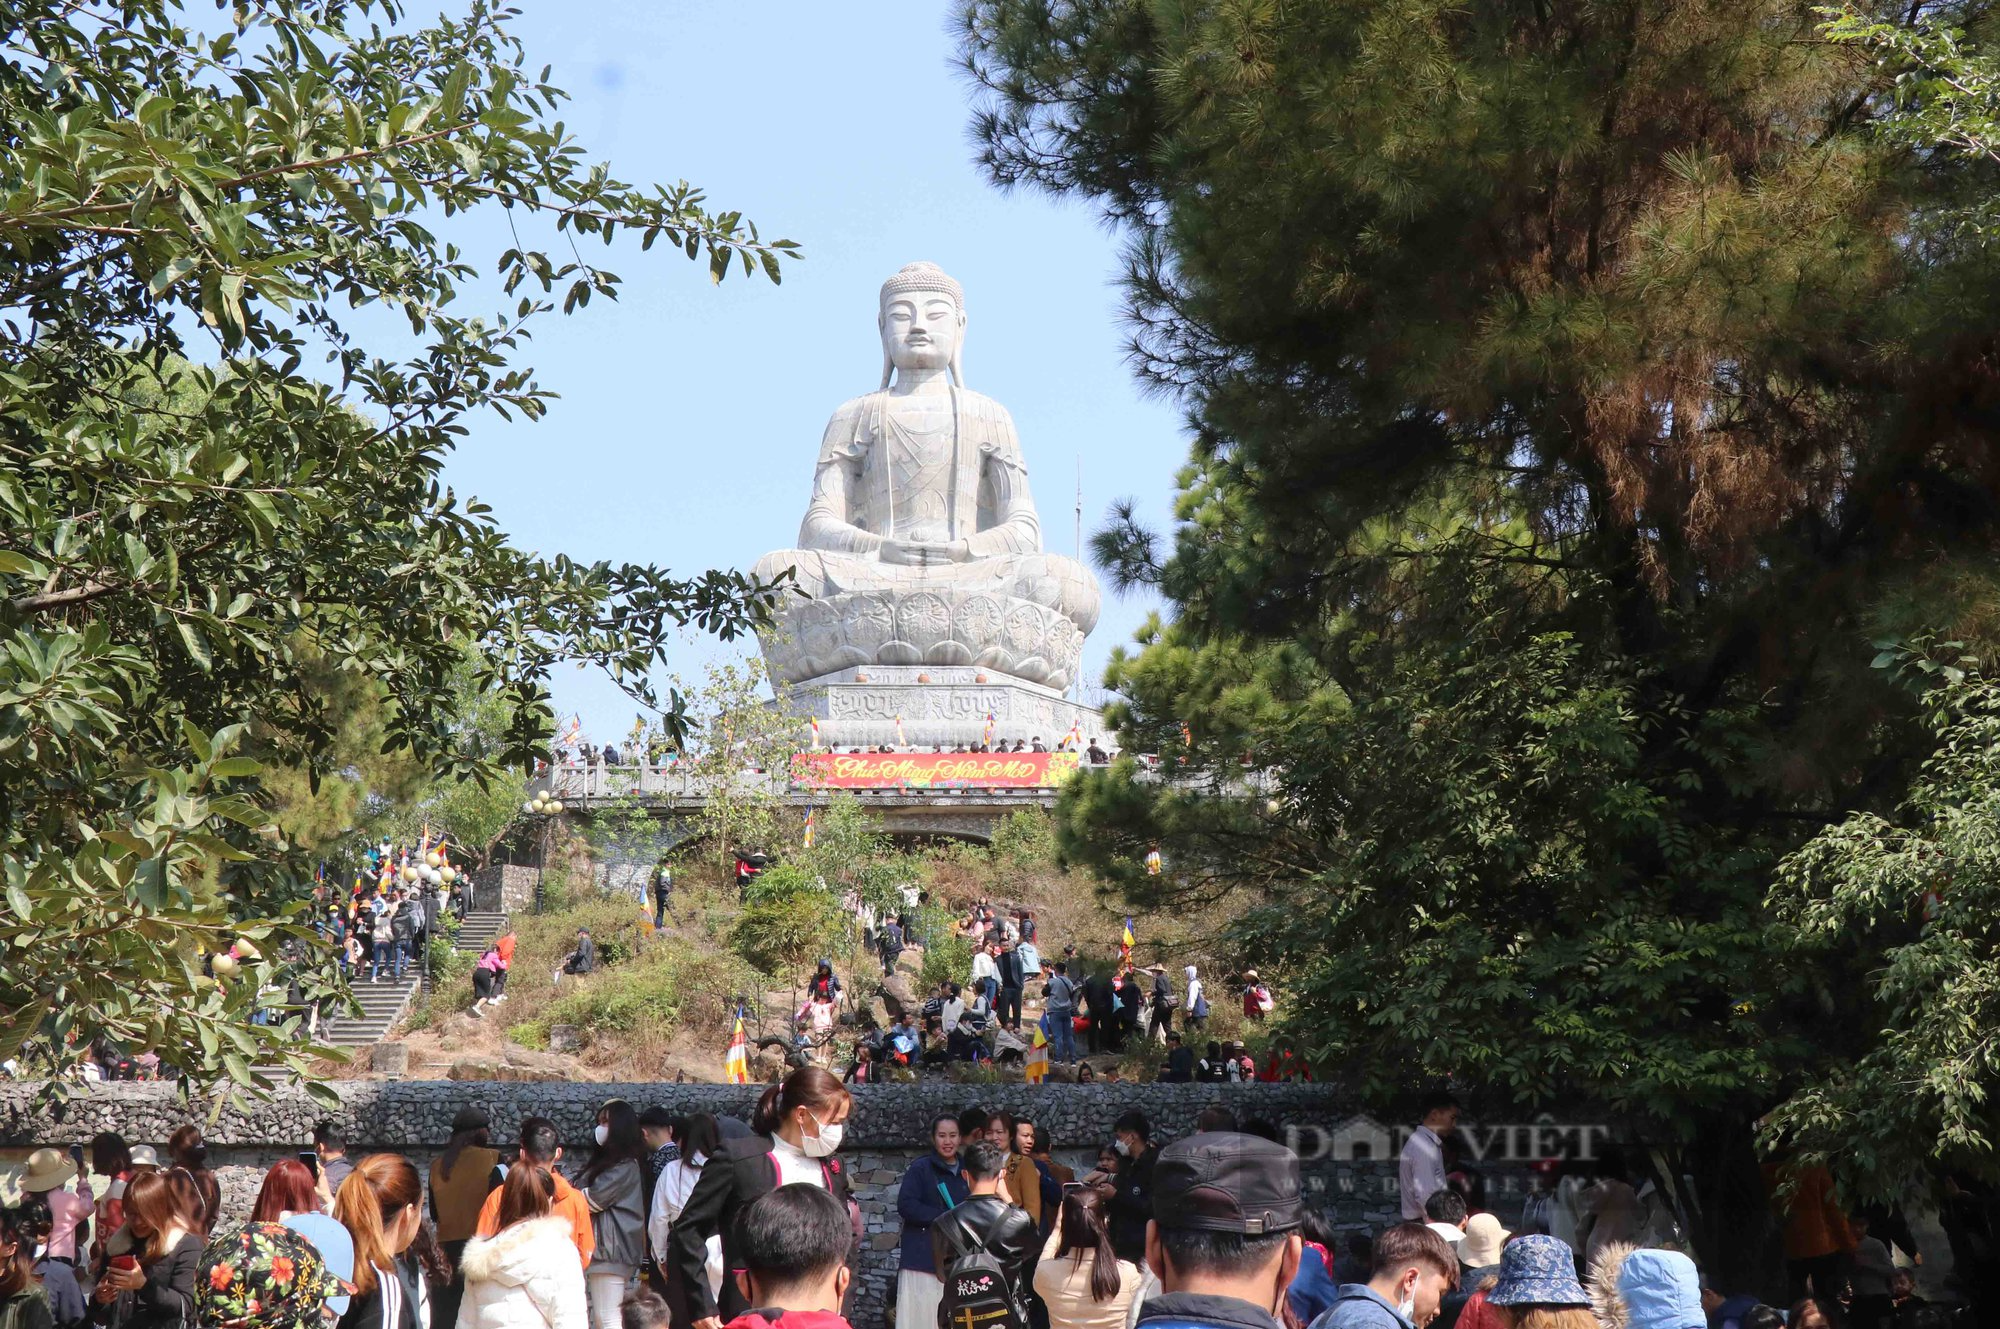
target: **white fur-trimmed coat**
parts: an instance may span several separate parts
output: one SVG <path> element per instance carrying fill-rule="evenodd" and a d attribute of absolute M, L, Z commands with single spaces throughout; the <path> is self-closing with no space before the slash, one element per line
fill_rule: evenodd
<path fill-rule="evenodd" d="M 456 1329 L 588 1329 L 588 1311 L 582 1266 L 567 1217 L 552 1215 L 516 1223 L 489 1239 L 475 1238 L 467 1244 L 461 1260 L 465 1289 Z"/>

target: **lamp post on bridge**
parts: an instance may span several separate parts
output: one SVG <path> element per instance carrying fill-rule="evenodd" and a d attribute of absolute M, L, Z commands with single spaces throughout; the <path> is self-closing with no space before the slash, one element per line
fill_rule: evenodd
<path fill-rule="evenodd" d="M 550 795 L 538 794 L 523 805 L 523 812 L 535 821 L 538 851 L 537 856 L 537 877 L 534 892 L 534 913 L 539 916 L 544 910 L 544 882 L 547 848 L 554 821 L 563 811 L 562 801 Z"/>

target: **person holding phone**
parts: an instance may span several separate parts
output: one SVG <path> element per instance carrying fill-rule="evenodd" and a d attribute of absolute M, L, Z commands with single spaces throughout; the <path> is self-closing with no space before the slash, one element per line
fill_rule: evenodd
<path fill-rule="evenodd" d="M 80 1146 L 72 1145 L 67 1159 L 55 1149 L 38 1149 L 30 1155 L 20 1184 L 24 1197 L 43 1200 L 50 1212 L 52 1225 L 47 1241 L 47 1255 L 76 1267 L 94 1210 L 94 1204 L 83 1169 L 83 1152 Z M 75 1189 L 66 1189 L 72 1182 Z"/>
<path fill-rule="evenodd" d="M 163 1173 L 150 1173 L 133 1178 L 125 1195 L 124 1236 L 131 1249 L 113 1253 L 93 1295 L 93 1323 L 118 1329 L 180 1329 L 192 1318 L 196 1270 L 203 1246 L 198 1214 L 191 1211 L 184 1192 Z"/>

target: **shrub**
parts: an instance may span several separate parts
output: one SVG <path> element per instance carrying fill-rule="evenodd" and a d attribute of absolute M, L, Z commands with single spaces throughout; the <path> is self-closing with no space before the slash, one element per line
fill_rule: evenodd
<path fill-rule="evenodd" d="M 919 980 L 921 987 L 920 996 L 934 989 L 940 982 L 951 980 L 964 984 L 970 980 L 972 954 L 970 942 L 963 936 L 952 933 L 948 923 L 939 922 L 930 932 L 932 943 L 925 951 Z"/>
<path fill-rule="evenodd" d="M 755 901 L 746 906 L 731 931 L 731 943 L 739 955 L 763 970 L 804 967 L 848 926 L 848 919 L 830 893 L 809 890 Z"/>
<path fill-rule="evenodd" d="M 653 950 L 632 964 L 565 985 L 533 1023 L 539 1028 L 518 1030 L 514 1036 L 525 1042 L 534 1037 L 545 1043 L 549 1025 L 572 1024 L 586 1035 L 641 1030 L 664 1033 L 681 1024 L 706 1024 L 720 1028 L 733 1012 L 736 995 L 761 989 L 762 977 L 727 952 L 675 947 Z"/>

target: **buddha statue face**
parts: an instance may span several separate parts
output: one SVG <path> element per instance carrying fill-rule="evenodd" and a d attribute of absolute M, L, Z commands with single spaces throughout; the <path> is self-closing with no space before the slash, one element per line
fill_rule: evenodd
<path fill-rule="evenodd" d="M 915 289 L 895 292 L 884 301 L 878 321 L 886 360 L 902 371 L 939 370 L 955 366 L 966 318 L 955 297 L 947 291 Z"/>

